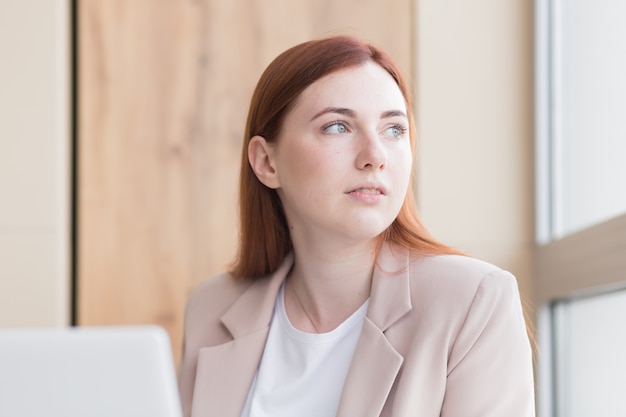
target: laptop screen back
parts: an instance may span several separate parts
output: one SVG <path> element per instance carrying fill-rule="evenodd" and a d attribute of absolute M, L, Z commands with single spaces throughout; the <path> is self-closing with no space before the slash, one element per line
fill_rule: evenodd
<path fill-rule="evenodd" d="M 154 326 L 128 326 L 124 327 L 100 327 L 57 329 L 30 329 L 0 330 L 0 416 L 25 417 L 83 417 L 87 416 L 110 417 L 181 417 L 175 370 L 169 339 L 164 329 Z"/>

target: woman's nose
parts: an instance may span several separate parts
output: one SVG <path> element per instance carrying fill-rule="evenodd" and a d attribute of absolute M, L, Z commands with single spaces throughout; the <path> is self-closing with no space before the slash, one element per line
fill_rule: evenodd
<path fill-rule="evenodd" d="M 387 162 L 387 153 L 382 142 L 380 137 L 375 133 L 363 133 L 359 139 L 359 149 L 356 160 L 357 169 L 371 169 L 375 170 L 380 169 L 384 169 Z"/>

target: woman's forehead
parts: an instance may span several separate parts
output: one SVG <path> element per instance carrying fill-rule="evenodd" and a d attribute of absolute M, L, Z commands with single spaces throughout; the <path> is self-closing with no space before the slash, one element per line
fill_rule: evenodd
<path fill-rule="evenodd" d="M 369 108 L 373 110 L 377 107 L 381 112 L 392 110 L 406 112 L 406 100 L 394 78 L 383 68 L 379 65 L 371 61 L 361 65 L 344 68 L 326 75 L 314 82 L 301 92 L 295 101 L 291 111 L 305 107 L 311 111 L 315 108 L 319 110 L 328 107 L 342 107 L 354 110 L 358 112 L 359 108 Z"/>

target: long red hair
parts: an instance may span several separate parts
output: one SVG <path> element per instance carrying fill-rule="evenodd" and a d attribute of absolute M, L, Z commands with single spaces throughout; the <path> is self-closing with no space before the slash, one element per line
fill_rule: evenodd
<path fill-rule="evenodd" d="M 416 145 L 415 128 L 410 92 L 397 67 L 388 55 L 380 49 L 349 36 L 339 36 L 302 43 L 291 48 L 281 54 L 269 65 L 261 76 L 252 97 L 245 130 L 242 150 L 239 197 L 240 219 L 239 251 L 230 271 L 235 277 L 254 279 L 273 272 L 281 265 L 285 257 L 292 249 L 288 226 L 280 200 L 276 191 L 265 186 L 257 179 L 248 161 L 248 145 L 251 138 L 257 135 L 264 137 L 269 142 L 275 141 L 279 135 L 283 121 L 295 100 L 304 89 L 324 76 L 345 68 L 357 66 L 371 61 L 377 63 L 391 75 L 398 85 L 406 102 L 408 114 L 411 146 L 414 153 Z M 434 240 L 424 227 L 418 217 L 411 180 L 407 194 L 397 217 L 380 237 L 380 242 L 389 241 L 415 252 L 426 254 L 458 253 L 459 252 Z"/>

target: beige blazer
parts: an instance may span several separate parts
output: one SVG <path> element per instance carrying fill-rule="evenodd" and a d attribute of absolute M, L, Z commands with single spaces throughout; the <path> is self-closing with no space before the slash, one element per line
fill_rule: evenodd
<path fill-rule="evenodd" d="M 534 417 L 534 395 L 531 353 L 515 278 L 509 273 L 487 263 L 467 257 L 450 255 L 423 257 L 409 255 L 406 250 L 386 245 L 382 249 L 373 276 L 370 302 L 360 338 L 345 382 L 337 416 L 342 417 L 392 416 L 449 417 Z M 290 255 L 273 275 L 257 281 L 236 281 L 225 273 L 207 280 L 194 291 L 187 304 L 183 356 L 180 372 L 180 392 L 185 416 L 239 417 L 251 383 L 262 356 L 278 290 L 294 261 Z"/>

